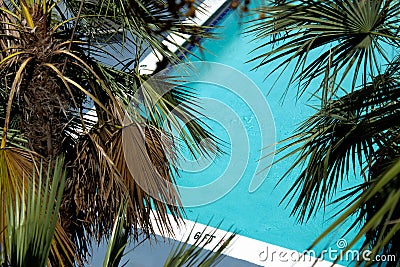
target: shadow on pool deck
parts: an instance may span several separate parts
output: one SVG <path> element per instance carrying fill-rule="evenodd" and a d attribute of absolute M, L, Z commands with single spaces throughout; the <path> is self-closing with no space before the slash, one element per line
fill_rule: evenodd
<path fill-rule="evenodd" d="M 164 242 L 160 239 L 157 243 L 153 241 L 152 242 L 146 241 L 141 244 L 134 249 L 134 251 L 128 253 L 123 259 L 122 263 L 128 259 L 130 259 L 126 267 L 154 267 L 163 266 L 173 246 L 177 246 L 179 241 L 169 239 Z M 216 265 L 223 267 L 244 267 L 261 266 L 249 262 L 227 256 L 226 256 Z"/>
<path fill-rule="evenodd" d="M 133 241 L 125 250 L 126 255 L 122 259 L 119 266 L 132 267 L 159 267 L 163 266 L 171 250 L 178 245 L 179 241 L 167 238 L 163 241 L 162 237 L 157 236 L 157 242 L 153 240 L 151 242 L 147 240 L 135 247 L 135 243 Z M 226 255 L 217 265 L 219 267 L 252 267 L 261 266 L 246 261 L 234 258 Z M 92 262 L 88 266 L 99 267 L 97 266 L 102 266 L 102 261 L 104 258 L 106 247 L 103 243 L 99 248 L 94 247 Z M 123 264 L 127 262 L 124 266 Z"/>

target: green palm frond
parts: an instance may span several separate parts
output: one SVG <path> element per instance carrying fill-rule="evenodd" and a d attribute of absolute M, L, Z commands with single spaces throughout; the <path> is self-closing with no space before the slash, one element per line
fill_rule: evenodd
<path fill-rule="evenodd" d="M 6 232 L 8 236 L 4 239 L 5 251 L 2 251 L 2 259 L 6 259 L 2 264 L 9 266 L 44 266 L 49 264 L 50 251 L 55 249 L 54 245 L 57 241 L 54 239 L 55 235 L 60 236 L 59 228 L 57 227 L 58 221 L 58 211 L 60 206 L 65 180 L 65 172 L 63 169 L 63 160 L 62 158 L 55 161 L 53 172 L 43 170 L 41 165 L 36 178 L 35 171 L 31 180 L 28 174 L 17 178 L 25 183 L 22 185 L 21 192 L 15 191 L 14 197 L 8 197 L 5 203 Z M 53 263 L 62 266 L 67 263 L 71 264 L 74 257 L 68 241 L 66 244 L 58 244 L 67 251 L 58 252 L 58 258 L 53 254 Z M 65 258 L 59 258 L 61 254 Z"/>
<path fill-rule="evenodd" d="M 123 203 L 120 208 L 117 218 L 115 220 L 113 228 L 107 249 L 106 255 L 103 262 L 103 267 L 115 267 L 119 266 L 119 261 L 120 263 L 124 251 L 128 243 L 129 231 L 129 227 L 125 218 L 126 214 L 126 204 Z"/>
<path fill-rule="evenodd" d="M 312 81 L 320 76 L 323 90 L 329 90 L 332 83 L 335 93 L 347 76 L 349 76 L 353 90 L 359 83 L 359 75 L 362 79 L 362 83 L 366 83 L 369 76 L 379 74 L 382 65 L 390 61 L 390 53 L 385 45 L 397 45 L 400 39 L 398 18 L 400 14 L 400 7 L 397 1 L 392 0 L 386 1 L 381 0 L 377 1 L 361 0 L 354 1 L 348 0 L 342 1 L 326 0 L 318 1 L 314 0 L 308 1 L 303 0 L 299 1 L 287 1 L 283 4 L 263 7 L 257 10 L 263 14 L 263 18 L 256 21 L 246 32 L 255 34 L 255 39 L 267 38 L 262 44 L 253 50 L 260 53 L 252 61 L 259 61 L 257 68 L 268 64 L 279 59 L 283 60 L 276 66 L 272 67 L 271 73 L 280 70 L 284 71 L 290 66 L 292 75 L 287 84 L 298 83 L 300 96 Z M 272 49 L 265 52 L 261 49 L 266 46 L 272 46 Z"/>
<path fill-rule="evenodd" d="M 389 68 L 386 74 L 375 77 L 373 82 L 344 96 L 332 101 L 302 124 L 295 135 L 283 141 L 289 143 L 277 152 L 281 153 L 287 150 L 293 150 L 283 157 L 285 158 L 298 153 L 298 157 L 286 174 L 292 171 L 295 166 L 304 166 L 298 177 L 285 197 L 293 201 L 296 194 L 300 194 L 295 203 L 293 213 L 299 216 L 300 221 L 307 220 L 320 208 L 327 204 L 327 200 L 332 198 L 335 192 L 340 188 L 342 183 L 350 173 L 354 173 L 353 168 L 361 170 L 368 174 L 365 168 L 370 168 L 371 163 L 376 160 L 378 150 L 389 145 L 400 132 L 398 123 L 400 106 L 399 101 L 400 95 L 398 90 L 400 85 L 397 79 Z"/>
<path fill-rule="evenodd" d="M 372 81 L 351 92 L 326 102 L 316 113 L 305 121 L 297 130 L 296 134 L 284 140 L 287 144 L 279 149 L 278 153 L 286 153 L 280 160 L 296 155 L 298 156 L 285 176 L 299 166 L 300 171 L 295 181 L 285 196 L 285 200 L 295 203 L 291 215 L 297 215 L 300 222 L 310 220 L 315 213 L 330 204 L 354 203 L 349 208 L 345 207 L 338 211 L 339 218 L 313 245 L 317 243 L 330 232 L 338 227 L 352 215 L 354 220 L 348 230 L 360 227 L 359 234 L 349 243 L 348 250 L 364 237 L 363 250 L 369 249 L 373 252 L 370 259 L 379 254 L 392 255 L 398 256 L 399 247 L 398 220 L 400 213 L 399 204 L 399 181 L 397 173 L 394 173 L 395 164 L 400 156 L 399 144 L 400 128 L 400 103 L 399 56 L 387 66 L 383 74 L 372 77 Z M 344 188 L 342 183 L 354 175 L 364 177 L 364 182 L 352 188 Z M 338 199 L 334 199 L 336 192 L 345 189 L 349 191 Z M 397 266 L 395 261 L 387 266 Z M 373 264 L 365 261 L 361 264 Z"/>
<path fill-rule="evenodd" d="M 368 259 L 363 259 L 359 262 L 357 262 L 357 266 L 369 266 L 375 264 L 374 260 L 377 255 L 389 255 L 394 258 L 384 263 L 378 263 L 378 265 L 391 266 L 398 266 L 399 250 L 399 237 L 400 222 L 399 218 L 400 212 L 399 206 L 400 196 L 399 182 L 400 172 L 400 160 L 397 158 L 378 176 L 368 184 L 368 188 L 363 191 L 355 202 L 347 208 L 343 213 L 311 246 L 315 246 L 323 238 L 346 221 L 353 214 L 361 213 L 356 222 L 363 224 L 357 235 L 348 245 L 343 253 L 350 249 L 365 236 L 366 238 L 361 251 L 369 250 L 372 252 L 368 255 Z M 365 213 L 368 216 L 364 217 Z"/>
<path fill-rule="evenodd" d="M 202 117 L 201 108 L 198 102 L 195 94 L 191 88 L 179 85 L 184 82 L 184 78 L 169 76 L 163 76 L 154 76 L 147 80 L 141 80 L 141 86 L 132 101 L 140 108 L 133 111 L 136 115 L 138 110 L 143 107 L 146 113 L 145 118 L 149 120 L 153 124 L 165 130 L 171 134 L 178 132 L 180 138 L 189 149 L 193 157 L 206 156 L 210 153 L 214 153 L 218 154 L 222 152 L 218 147 L 219 140 L 211 133 L 207 127 L 198 117 Z M 210 140 L 207 142 L 203 141 Z"/>

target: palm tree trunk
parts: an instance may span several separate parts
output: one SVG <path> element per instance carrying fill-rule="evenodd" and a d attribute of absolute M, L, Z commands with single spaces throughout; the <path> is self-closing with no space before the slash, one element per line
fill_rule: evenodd
<path fill-rule="evenodd" d="M 69 108 L 69 99 L 65 89 L 60 86 L 57 78 L 49 69 L 34 65 L 32 73 L 25 86 L 21 88 L 22 93 L 23 111 L 22 126 L 28 140 L 28 144 L 31 149 L 46 158 L 54 158 L 60 154 L 63 137 L 62 133 L 65 126 L 66 118 L 66 112 Z"/>

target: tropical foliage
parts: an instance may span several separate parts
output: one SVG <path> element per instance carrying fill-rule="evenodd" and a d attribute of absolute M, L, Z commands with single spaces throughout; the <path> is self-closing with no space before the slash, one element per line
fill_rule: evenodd
<path fill-rule="evenodd" d="M 66 177 L 63 158 L 58 158 L 53 165 L 53 173 L 43 170 L 43 163 L 39 167 L 37 179 L 32 179 L 23 185 L 29 188 L 23 190 L 21 195 L 17 194 L 13 200 L 7 198 L 6 209 L 7 225 L 5 231 L 4 249 L 0 251 L 1 266 L 49 266 L 50 251 L 56 249 L 55 245 L 57 237 L 56 232 L 60 205 L 62 201 Z M 199 239 L 192 246 L 188 243 L 192 235 L 193 228 L 189 234 L 187 239 L 172 250 L 170 256 L 166 259 L 165 266 L 186 266 L 191 263 L 199 263 L 195 266 L 213 266 L 224 257 L 221 253 L 225 250 L 236 234 L 225 236 L 210 250 L 204 250 L 207 240 Z M 126 221 L 127 203 L 125 199 L 121 204 L 115 219 L 103 263 L 103 267 L 115 267 L 119 266 L 129 241 L 130 227 Z M 66 255 L 73 256 L 74 252 L 70 251 Z M 206 226 L 202 233 L 206 231 Z M 68 260 L 72 262 L 73 258 Z M 56 254 L 60 253 L 56 250 Z"/>
<path fill-rule="evenodd" d="M 258 63 L 258 67 L 263 67 L 277 61 L 270 72 L 291 70 L 292 74 L 286 92 L 291 92 L 291 87 L 297 87 L 298 97 L 307 91 L 312 92 L 314 97 L 321 100 L 321 105 L 317 107 L 317 112 L 303 123 L 292 137 L 282 141 L 285 145 L 279 151 L 282 155 L 281 160 L 297 154 L 297 159 L 288 173 L 297 166 L 302 170 L 284 198 L 294 202 L 293 214 L 302 222 L 309 220 L 317 210 L 323 208 L 330 203 L 353 203 L 348 207 L 343 208 L 341 215 L 312 246 L 316 245 L 325 236 L 336 229 L 352 216 L 354 220 L 349 229 L 360 229 L 358 234 L 346 249 L 349 249 L 365 237 L 361 250 L 371 249 L 372 253 L 369 258 L 373 259 L 377 254 L 395 255 L 397 260 L 380 264 L 388 266 L 397 266 L 400 259 L 400 177 L 399 173 L 400 101 L 400 57 L 396 53 L 399 47 L 400 33 L 400 6 L 398 1 L 386 0 L 345 0 L 341 1 L 327 0 L 282 1 L 261 7 L 256 11 L 263 15 L 247 30 L 265 42 L 252 52 L 259 54 L 253 59 Z M 354 179 L 354 173 L 361 183 L 354 188 L 343 188 L 343 182 L 347 179 Z M 346 195 L 336 200 L 332 199 L 337 191 L 348 189 Z M 370 265 L 375 263 L 362 258 L 358 264 Z M 269 45 L 273 48 L 267 51 L 263 48 Z"/>
<path fill-rule="evenodd" d="M 8 197 L 4 203 L 6 214 L 5 214 L 7 225 L 3 232 L 4 236 L 2 242 L 5 245 L 0 252 L 1 266 L 44 266 L 48 263 L 50 250 L 53 250 L 54 254 L 59 253 L 55 245 L 55 241 L 57 237 L 56 230 L 58 222 L 58 215 L 65 183 L 65 178 L 66 174 L 63 170 L 63 159 L 55 161 L 54 168 L 54 172 L 47 171 L 47 177 L 43 177 L 44 170 L 42 169 L 43 165 L 40 165 L 37 182 L 33 179 L 23 185 L 21 194 L 15 193 L 14 199 Z M 73 251 L 67 251 L 66 256 L 73 255 Z M 65 249 L 71 249 L 67 242 Z"/>
<path fill-rule="evenodd" d="M 176 87 L 162 95 L 157 89 L 142 85 L 148 77 L 139 73 L 139 61 L 146 53 L 154 51 L 159 56 L 160 68 L 169 62 L 179 61 L 178 56 L 170 51 L 162 41 L 166 35 L 172 33 L 183 38 L 209 36 L 207 28 L 195 25 L 186 19 L 201 11 L 193 1 L 112 1 L 0 0 L 0 122 L 3 126 L 0 153 L 0 202 L 1 214 L 10 214 L 0 218 L 0 247 L 2 254 L 14 251 L 7 241 L 5 229 L 14 226 L 10 212 L 19 212 L 14 205 L 25 207 L 21 204 L 31 191 L 29 183 L 39 185 L 38 178 L 43 170 L 43 176 L 55 179 L 51 174 L 65 173 L 65 187 L 62 200 L 55 204 L 60 213 L 50 251 L 50 259 L 53 266 L 80 264 L 86 259 L 92 240 L 98 241 L 110 235 L 122 202 L 126 197 L 126 224 L 130 226 L 127 231 L 135 237 L 138 227 L 148 236 L 154 231 L 150 218 L 153 213 L 163 232 L 171 232 L 171 224 L 167 211 L 178 221 L 182 214 L 178 193 L 173 186 L 161 187 L 154 178 L 173 184 L 175 175 L 174 162 L 178 156 L 175 148 L 181 140 L 189 145 L 195 157 L 218 150 L 212 136 L 201 122 L 194 119 L 195 111 L 187 107 L 197 100 L 191 90 Z M 132 146 L 128 154 L 124 153 L 122 133 L 129 134 Z M 181 129 L 179 139 L 172 138 L 172 130 Z M 147 192 L 137 184 L 138 180 L 147 182 Z M 134 161 L 134 169 L 128 169 L 126 159 Z M 10 263 L 10 259 L 2 257 L 0 264 Z M 177 126 L 183 121 L 190 122 L 183 128 Z M 53 161 L 60 156 L 64 156 L 64 161 Z M 177 45 L 173 39 L 167 39 L 170 44 Z M 37 207 L 28 203 L 35 213 Z M 185 52 L 183 47 L 178 46 L 178 50 Z M 121 60 L 122 54 L 127 55 L 125 60 Z M 169 116 L 173 109 L 175 116 Z M 64 171 L 58 170 L 60 164 Z"/>

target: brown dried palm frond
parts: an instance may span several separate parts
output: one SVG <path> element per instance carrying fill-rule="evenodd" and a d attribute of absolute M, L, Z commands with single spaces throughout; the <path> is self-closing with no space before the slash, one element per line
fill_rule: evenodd
<path fill-rule="evenodd" d="M 180 201 L 174 186 L 173 169 L 171 169 L 170 155 L 173 154 L 173 145 L 167 135 L 155 128 L 148 125 L 134 124 L 126 127 L 104 124 L 82 137 L 77 145 L 74 175 L 68 183 L 66 190 L 65 203 L 69 203 L 63 208 L 70 210 L 71 222 L 82 220 L 84 225 L 72 224 L 68 227 L 83 228 L 77 232 L 83 235 L 75 237 L 82 239 L 97 233 L 109 235 L 114 217 L 118 210 L 124 195 L 128 195 L 127 221 L 133 228 L 133 233 L 137 235 L 139 227 L 147 236 L 154 232 L 153 226 L 150 221 L 151 214 L 154 214 L 160 224 L 158 227 L 166 232 L 172 233 L 171 223 L 167 214 L 168 209 L 178 220 L 180 216 Z M 79 213 L 74 213 L 75 210 L 84 211 Z M 169 156 L 165 152 L 169 150 Z"/>
<path fill-rule="evenodd" d="M 206 34 L 205 29 L 192 25 L 180 27 L 182 19 L 166 7 L 151 8 L 157 1 L 145 2 L 140 12 L 117 12 L 112 19 L 104 8 L 107 1 L 95 2 L 97 6 L 93 8 L 93 1 L 46 1 L 40 0 L 0 1 L 0 33 L 1 37 L 0 66 L 0 124 L 5 126 L 1 134 L 3 147 L 15 146 L 33 151 L 42 157 L 45 168 L 50 159 L 65 153 L 67 173 L 65 193 L 60 211 L 61 225 L 56 228 L 64 229 L 67 233 L 55 235 L 56 240 L 71 238 L 75 241 L 78 257 L 82 259 L 88 255 L 92 238 L 99 240 L 109 233 L 123 195 L 128 194 L 128 221 L 133 226 L 132 231 L 136 235 L 139 227 L 148 235 L 153 231 L 149 215 L 155 212 L 159 228 L 169 232 L 172 225 L 166 214 L 169 210 L 177 219 L 181 217 L 180 202 L 174 185 L 175 140 L 171 141 L 170 132 L 162 128 L 166 117 L 174 110 L 175 115 L 173 119 L 176 126 L 188 121 L 187 131 L 180 137 L 187 145 L 200 154 L 218 150 L 210 134 L 199 120 L 190 120 L 196 117 L 190 107 L 193 97 L 183 90 L 177 90 L 161 97 L 157 104 L 163 121 L 152 120 L 143 116 L 134 117 L 138 110 L 129 113 L 134 123 L 131 127 L 124 127 L 125 108 L 129 106 L 132 97 L 141 85 L 140 76 L 137 72 L 137 64 L 132 68 L 132 62 L 137 62 L 145 49 L 163 50 L 162 43 L 159 37 L 168 32 Z M 124 63 L 114 54 L 101 47 L 109 42 L 98 37 L 95 44 L 88 32 L 98 33 L 92 22 L 101 21 L 106 17 L 132 34 L 136 28 L 135 42 L 121 42 L 122 49 L 129 53 L 130 47 L 123 45 L 134 43 L 135 48 L 128 63 Z M 129 135 L 132 154 L 124 152 L 123 132 Z M 146 29 L 130 27 L 136 23 L 151 20 L 155 25 L 144 25 Z M 120 68 L 104 63 L 103 57 L 118 61 Z M 62 254 L 63 247 L 53 245 L 55 258 Z M 122 10 L 121 2 L 108 1 L 113 7 Z M 89 107 L 94 113 L 93 119 L 83 115 Z M 162 16 L 173 23 L 163 26 Z M 70 12 L 70 17 L 64 17 L 64 9 Z M 150 44 L 149 48 L 140 47 L 143 42 Z M 167 14 L 157 14 L 158 10 L 166 10 Z M 135 156 L 128 160 L 126 155 Z M 134 6 L 142 1 L 134 1 Z M 165 51 L 172 58 L 177 58 Z M 180 104 L 183 108 L 175 109 Z"/>

